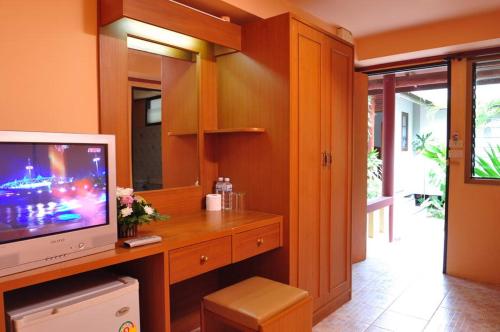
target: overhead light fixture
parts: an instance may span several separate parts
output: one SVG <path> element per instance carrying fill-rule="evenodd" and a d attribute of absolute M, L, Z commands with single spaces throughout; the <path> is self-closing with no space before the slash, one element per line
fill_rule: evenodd
<path fill-rule="evenodd" d="M 160 44 L 131 36 L 127 36 L 127 46 L 128 48 L 150 53 L 156 54 L 169 57 L 190 61 L 195 61 L 195 54 L 191 52 Z"/>
<path fill-rule="evenodd" d="M 162 44 L 167 45 L 186 50 L 193 51 L 197 50 L 202 41 L 196 38 L 149 24 L 127 18 L 124 18 L 119 21 L 123 26 L 124 31 L 129 35 L 149 40 L 155 41 Z"/>

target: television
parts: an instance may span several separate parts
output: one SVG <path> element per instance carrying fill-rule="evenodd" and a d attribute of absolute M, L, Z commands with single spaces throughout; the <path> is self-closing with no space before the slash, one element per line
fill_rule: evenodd
<path fill-rule="evenodd" d="M 0 276 L 11 274 L 107 250 L 113 249 L 117 240 L 115 141 L 114 136 L 104 135 L 29 132 L 0 131 Z"/>

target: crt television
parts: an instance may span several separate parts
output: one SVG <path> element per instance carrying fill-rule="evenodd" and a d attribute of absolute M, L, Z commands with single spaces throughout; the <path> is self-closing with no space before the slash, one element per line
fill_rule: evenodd
<path fill-rule="evenodd" d="M 103 135 L 27 132 L 0 131 L 0 276 L 11 274 L 107 250 L 113 249 L 117 240 L 115 148 L 114 136 Z"/>

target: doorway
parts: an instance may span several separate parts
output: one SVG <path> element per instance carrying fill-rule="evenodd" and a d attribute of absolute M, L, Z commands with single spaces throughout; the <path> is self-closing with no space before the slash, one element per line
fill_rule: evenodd
<path fill-rule="evenodd" d="M 403 270 L 417 272 L 421 275 L 438 275 L 445 270 L 447 177 L 447 144 L 449 137 L 449 106 L 448 65 L 444 64 L 368 74 L 368 142 L 367 179 L 367 260 L 372 260 L 392 271 L 398 273 Z"/>

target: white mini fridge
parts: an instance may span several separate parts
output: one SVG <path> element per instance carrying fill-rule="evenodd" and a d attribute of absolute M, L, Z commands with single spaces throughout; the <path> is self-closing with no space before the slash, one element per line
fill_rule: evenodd
<path fill-rule="evenodd" d="M 115 277 L 111 280 L 84 282 L 73 281 L 73 287 L 65 285 L 47 300 L 47 294 L 53 293 L 54 289 L 45 291 L 41 290 L 32 291 L 31 296 L 27 293 L 19 296 L 15 308 L 8 309 L 7 316 L 11 332 L 136 332 L 140 332 L 139 284 L 136 279 L 129 277 Z M 32 298 L 38 297 L 40 293 L 40 301 Z"/>

